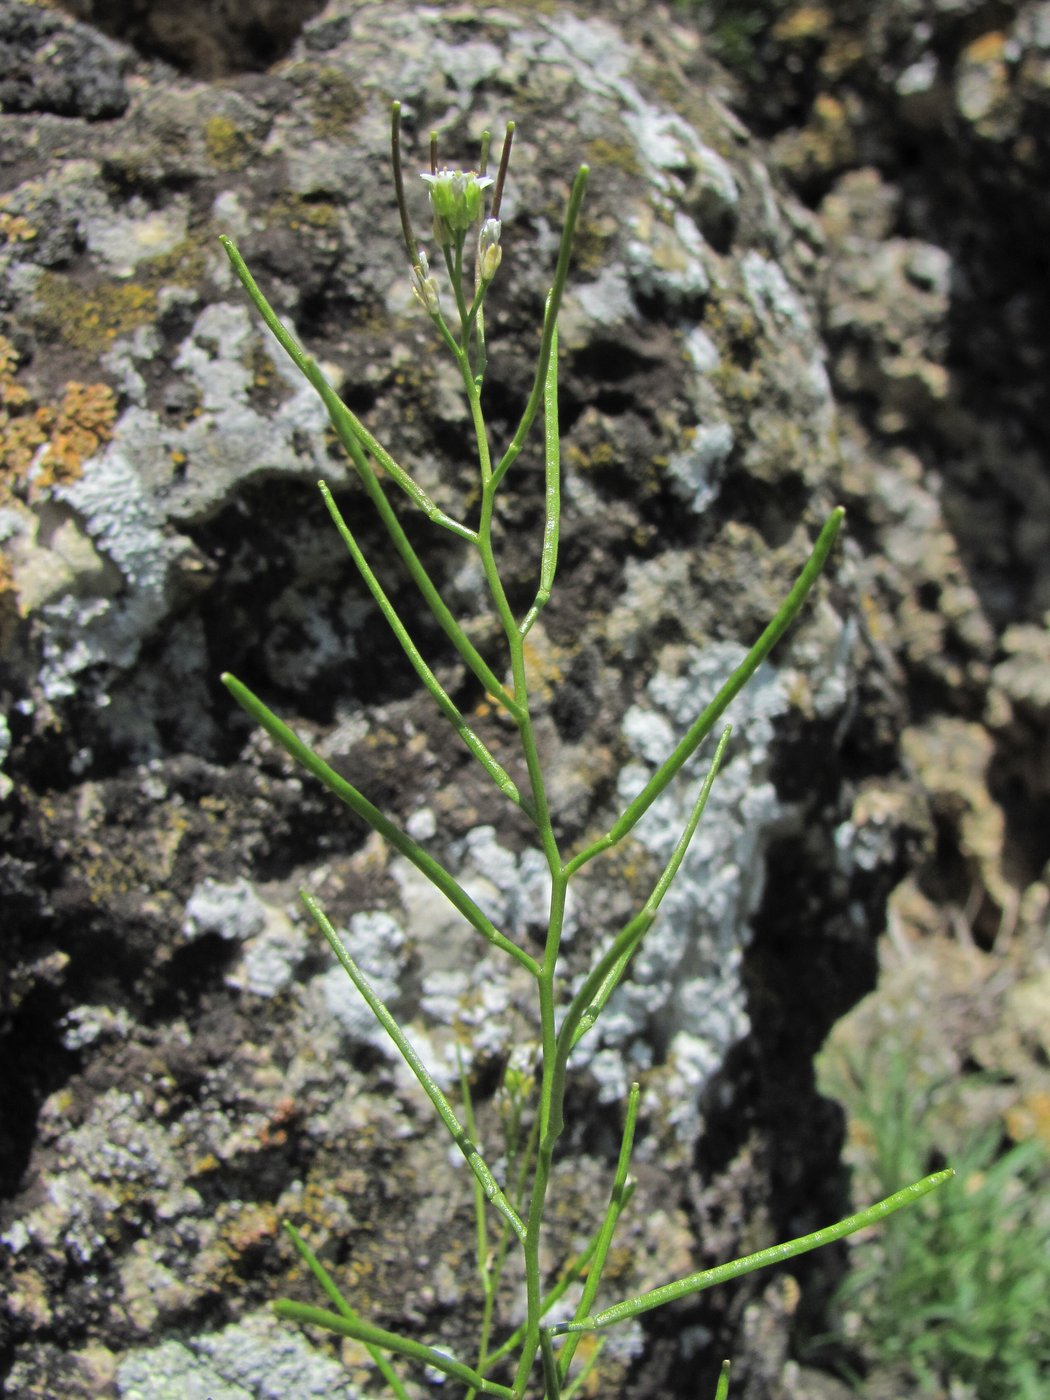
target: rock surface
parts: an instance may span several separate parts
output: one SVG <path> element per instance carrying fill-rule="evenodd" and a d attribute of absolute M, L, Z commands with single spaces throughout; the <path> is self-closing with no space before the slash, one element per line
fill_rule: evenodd
<path fill-rule="evenodd" d="M 542 933 L 543 865 L 396 655 L 311 486 L 324 474 L 381 558 L 381 532 L 361 510 L 318 403 L 247 307 L 216 238 L 231 233 L 271 300 L 373 428 L 450 512 L 471 511 L 465 408 L 412 299 L 385 168 L 390 98 L 404 102 L 408 168 L 424 167 L 432 127 L 453 160 L 470 163 L 481 128 L 520 123 L 504 213 L 504 260 L 488 311 L 491 422 L 505 437 L 520 411 L 567 188 L 581 159 L 593 170 L 561 332 L 565 502 L 559 582 L 531 645 L 540 731 L 567 845 L 606 827 L 779 604 L 829 506 L 845 499 L 851 533 L 803 621 L 734 710 L 735 743 L 686 866 L 629 984 L 580 1058 L 550 1266 L 582 1241 L 603 1207 L 627 1081 L 645 1086 L 638 1183 L 616 1284 L 626 1292 L 822 1224 L 844 1209 L 840 1112 L 816 1093 L 811 1059 L 835 1020 L 872 986 L 887 909 L 913 933 L 965 932 L 1035 976 L 1046 922 L 1049 528 L 1043 283 L 1032 274 L 1045 231 L 1047 5 L 1020 5 L 1007 30 L 982 30 L 983 7 L 947 5 L 901 47 L 889 3 L 851 13 L 780 5 L 735 83 L 684 19 L 641 7 L 408 5 L 337 0 L 269 33 L 280 63 L 254 74 L 216 9 L 200 51 L 172 50 L 160 3 L 123 44 L 40 6 L 0 0 L 0 40 L 13 56 L 0 119 L 0 657 L 6 721 L 0 731 L 0 884 L 6 917 L 0 1186 L 7 1289 L 0 1355 L 11 1395 L 301 1397 L 369 1393 L 370 1362 L 271 1321 L 274 1296 L 314 1298 L 278 1225 L 298 1221 L 368 1318 L 465 1352 L 476 1327 L 470 1191 L 422 1101 L 296 909 L 300 885 L 318 895 L 392 1005 L 453 1087 L 456 1044 L 468 1044 L 484 1140 L 499 1140 L 491 1092 L 506 1056 L 532 1037 L 524 987 L 450 910 L 235 713 L 216 677 L 232 669 L 443 860 L 515 937 Z M 626 1397 L 695 1395 L 727 1353 L 741 1400 L 835 1392 L 785 1358 L 795 1320 L 817 1312 L 837 1259 L 741 1286 L 628 1328 L 603 1355 L 603 1390 Z M 684 783 L 576 893 L 567 954 L 575 974 L 644 896 L 690 806 Z M 522 455 L 500 519 L 505 574 L 523 598 L 533 585 L 544 487 L 536 450 Z M 496 652 L 477 569 L 450 537 L 417 531 L 429 567 L 485 649 Z M 392 569 L 388 582 L 447 687 L 485 723 L 485 701 Z M 747 76 L 779 52 L 795 59 L 760 95 Z"/>

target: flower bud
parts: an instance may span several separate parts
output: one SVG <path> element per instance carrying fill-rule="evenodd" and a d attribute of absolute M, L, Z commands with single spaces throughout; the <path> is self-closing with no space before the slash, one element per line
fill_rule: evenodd
<path fill-rule="evenodd" d="M 501 263 L 502 251 L 500 244 L 501 228 L 501 220 L 489 218 L 482 225 L 479 237 L 478 256 L 478 267 L 481 279 L 487 282 L 492 280 Z"/>
<path fill-rule="evenodd" d="M 438 288 L 436 281 L 430 273 L 426 252 L 419 250 L 419 263 L 413 268 L 413 294 L 428 313 L 432 315 L 437 314 L 440 308 Z"/>

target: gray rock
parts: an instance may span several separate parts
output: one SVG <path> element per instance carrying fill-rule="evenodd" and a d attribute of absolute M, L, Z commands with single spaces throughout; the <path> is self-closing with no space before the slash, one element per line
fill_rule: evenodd
<path fill-rule="evenodd" d="M 793 637 L 733 708 L 734 744 L 679 882 L 607 1015 L 579 1046 L 558 1218 L 574 1222 L 548 1249 L 553 1270 L 603 1210 L 625 1082 L 646 1085 L 637 1190 L 618 1287 L 654 1286 L 698 1257 L 771 1240 L 769 1217 L 815 1227 L 839 1208 L 838 1123 L 813 1090 L 810 1057 L 835 1017 L 870 985 L 888 892 L 933 830 L 918 777 L 901 763 L 910 703 L 960 704 L 974 728 L 989 696 L 1015 768 L 1040 698 L 1038 637 L 998 625 L 1020 590 L 1046 610 L 1045 491 L 1033 429 L 1011 455 L 1004 411 L 980 431 L 961 391 L 953 317 L 972 271 L 948 232 L 886 178 L 809 160 L 826 184 L 819 220 L 769 174 L 765 147 L 726 111 L 727 80 L 692 35 L 625 4 L 601 13 L 333 1 L 266 76 L 213 85 L 140 61 L 130 107 L 0 119 L 4 429 L 0 637 L 4 666 L 2 889 L 13 987 L 1 1026 L 13 1130 L 2 1149 L 14 1381 L 25 1393 L 304 1396 L 358 1386 L 314 1340 L 255 1311 L 283 1290 L 314 1298 L 278 1228 L 283 1215 L 300 1221 L 367 1317 L 469 1352 L 470 1183 L 409 1077 L 294 902 L 299 885 L 316 892 L 450 1094 L 458 1093 L 457 1045 L 475 1082 L 480 1135 L 495 1160 L 503 1140 L 491 1089 L 509 1055 L 527 1073 L 536 1032 L 528 973 L 507 967 L 404 861 L 389 854 L 234 711 L 217 674 L 241 673 L 311 744 L 453 869 L 511 937 L 538 948 L 547 889 L 543 858 L 415 686 L 311 489 L 326 477 L 430 661 L 502 756 L 510 739 L 407 589 L 327 432 L 322 408 L 248 308 L 215 239 L 233 233 L 275 306 L 361 415 L 455 515 L 477 509 L 461 417 L 413 299 L 384 168 L 390 94 L 403 98 L 407 172 L 426 167 L 432 126 L 450 160 L 473 163 L 480 129 L 520 119 L 504 212 L 504 259 L 488 311 L 493 427 L 502 437 L 523 403 L 567 183 L 580 159 L 593 167 L 561 340 L 565 522 L 555 598 L 529 637 L 537 730 L 566 850 L 606 829 L 772 615 L 841 492 L 861 522 Z M 567 924 L 566 992 L 648 894 L 696 792 L 701 753 L 621 848 L 580 878 Z M 742 1331 L 741 1397 L 774 1400 L 791 1318 L 756 1288 L 732 1303 L 711 1297 L 688 1346 L 755 1307 Z M 629 1398 L 682 1393 L 680 1339 L 639 1324 L 609 1354 L 602 1387 Z M 499 554 L 516 595 L 534 584 L 544 484 L 526 453 L 508 478 Z M 468 550 L 421 527 L 418 548 L 486 655 L 499 656 Z M 971 866 L 995 911 L 1009 900 L 1002 821 Z M 950 508 L 991 479 L 986 543 Z M 1017 27 L 1025 103 L 1034 101 L 1038 34 Z M 988 367 L 1010 333 L 988 319 L 971 352 Z M 1035 287 L 1003 312 L 1022 331 L 1038 319 Z M 966 789 L 974 813 L 995 805 L 983 767 Z M 896 58 L 912 76 L 926 53 L 911 29 Z M 1005 140 L 975 115 L 962 142 Z M 1038 421 L 1040 393 L 1021 382 L 1017 402 Z M 1043 352 L 1021 333 L 1010 364 Z M 410 181 L 417 227 L 426 228 L 423 189 Z M 1044 800 L 1035 765 L 1024 801 Z M 892 64 L 873 89 L 898 90 Z"/>

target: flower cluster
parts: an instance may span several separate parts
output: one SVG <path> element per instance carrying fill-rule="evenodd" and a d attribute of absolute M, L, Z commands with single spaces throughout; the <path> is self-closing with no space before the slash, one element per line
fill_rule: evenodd
<path fill-rule="evenodd" d="M 482 210 L 484 190 L 493 184 L 493 178 L 473 172 L 456 171 L 444 168 L 433 173 L 423 173 L 422 178 L 428 185 L 434 220 L 434 237 L 441 247 L 450 247 L 455 240 L 455 236 L 464 232 L 477 222 Z"/>

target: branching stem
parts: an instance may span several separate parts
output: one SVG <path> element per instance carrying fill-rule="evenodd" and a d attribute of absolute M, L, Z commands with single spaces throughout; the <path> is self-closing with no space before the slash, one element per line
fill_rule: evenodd
<path fill-rule="evenodd" d="M 468 407 L 478 472 L 475 526 L 448 516 L 348 406 L 270 306 L 231 240 L 222 239 L 233 268 L 269 330 L 318 394 L 367 498 L 419 594 L 467 668 L 513 724 L 526 781 L 515 781 L 424 657 L 326 484 L 320 483 L 325 505 L 362 579 L 412 667 L 440 711 L 499 792 L 527 818 L 548 870 L 549 898 L 542 953 L 527 950 L 525 930 L 504 932 L 446 866 L 341 775 L 237 678 L 223 675 L 230 693 L 282 748 L 424 875 L 491 947 L 520 964 L 534 984 L 539 1036 L 538 1083 L 528 1135 L 522 1125 L 522 1097 L 514 1097 L 502 1168 L 512 1185 L 502 1188 L 480 1151 L 469 1068 L 459 1062 L 465 1126 L 391 1010 L 381 1001 L 315 899 L 304 893 L 304 906 L 359 993 L 408 1066 L 475 1178 L 475 1269 L 484 1301 L 476 1366 L 359 1318 L 298 1231 L 289 1226 L 289 1236 L 335 1312 L 287 1301 L 277 1304 L 281 1315 L 355 1339 L 367 1347 L 398 1400 L 408 1395 L 388 1356 L 434 1368 L 464 1386 L 469 1400 L 481 1395 L 523 1400 L 541 1368 L 546 1400 L 569 1400 L 582 1386 L 599 1348 L 570 1376 L 579 1337 L 758 1268 L 786 1260 L 883 1218 L 942 1183 L 951 1172 L 940 1172 L 833 1226 L 594 1310 L 617 1224 L 632 1194 L 629 1165 L 639 1114 L 639 1086 L 628 1097 L 621 1147 L 602 1224 L 584 1252 L 568 1262 L 552 1286 L 542 1271 L 553 1161 L 564 1127 L 569 1055 L 602 1014 L 653 922 L 687 852 L 727 749 L 730 731 L 725 727 L 687 821 L 666 865 L 640 910 L 592 958 L 590 970 L 571 996 L 560 973 L 569 883 L 590 860 L 621 842 L 685 766 L 795 619 L 827 562 L 844 517 L 841 508 L 831 512 L 806 563 L 781 607 L 747 654 L 605 833 L 563 857 L 537 735 L 526 639 L 550 599 L 557 567 L 561 510 L 557 323 L 589 170 L 581 165 L 570 192 L 531 390 L 516 427 L 496 461 L 482 399 L 487 363 L 484 303 L 502 259 L 500 212 L 515 129 L 508 123 L 487 221 L 483 212 L 491 136 L 481 138 L 480 174 L 439 168 L 436 133 L 431 137 L 429 186 L 435 242 L 440 246 L 457 315 L 446 322 L 434 277 L 413 232 L 402 170 L 399 103 L 390 113 L 394 191 L 415 293 L 459 370 Z M 504 648 L 503 665 L 495 667 L 480 655 L 422 563 L 383 488 L 388 478 L 424 518 L 475 552 Z M 531 605 L 517 617 L 498 558 L 498 492 L 529 437 L 542 403 L 544 424 L 544 520 Z M 499 1345 L 491 1345 L 508 1252 L 520 1248 L 526 1318 Z M 547 1316 L 574 1281 L 586 1277 L 573 1317 L 551 1326 Z M 500 1363 L 513 1368 L 511 1386 L 489 1378 Z M 727 1400 L 728 1362 L 721 1371 L 715 1400 Z"/>

